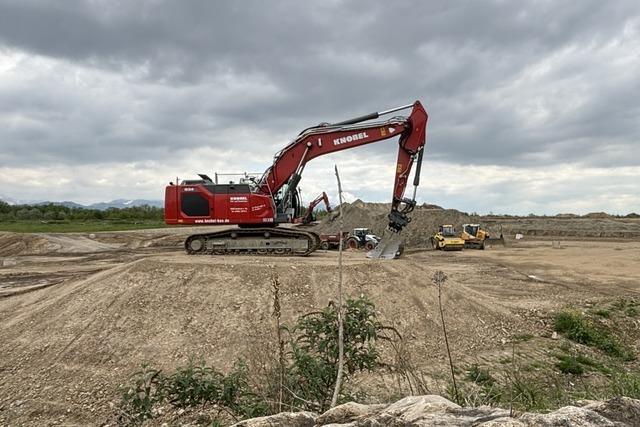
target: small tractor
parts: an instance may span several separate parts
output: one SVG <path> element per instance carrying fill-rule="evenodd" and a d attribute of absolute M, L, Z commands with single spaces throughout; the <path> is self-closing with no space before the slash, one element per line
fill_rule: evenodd
<path fill-rule="evenodd" d="M 363 248 L 368 251 L 372 250 L 379 244 L 380 238 L 372 233 L 368 228 L 354 228 L 352 233 L 345 241 L 345 247 L 352 250 L 359 249 Z"/>
<path fill-rule="evenodd" d="M 452 225 L 442 225 L 436 234 L 430 238 L 431 245 L 434 250 L 455 251 L 461 251 L 465 246 L 465 241 L 456 234 L 455 227 Z"/>
<path fill-rule="evenodd" d="M 372 233 L 369 228 L 354 228 L 352 233 L 343 232 L 342 236 L 343 246 L 344 248 L 353 250 L 364 249 L 368 251 L 372 250 L 376 247 L 380 240 L 380 238 Z M 331 234 L 320 234 L 320 248 L 324 250 L 338 248 L 341 237 L 339 233 L 335 233 Z"/>

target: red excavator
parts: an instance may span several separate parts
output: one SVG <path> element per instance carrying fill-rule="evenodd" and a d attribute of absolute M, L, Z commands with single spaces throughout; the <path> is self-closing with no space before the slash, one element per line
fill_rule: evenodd
<path fill-rule="evenodd" d="M 310 203 L 305 213 L 300 217 L 294 218 L 294 223 L 305 225 L 311 224 L 315 219 L 313 212 L 315 208 L 320 202 L 324 201 L 325 207 L 327 212 L 330 213 L 332 210 L 326 193 L 322 191 L 322 194 L 312 201 Z"/>
<path fill-rule="evenodd" d="M 185 242 L 185 248 L 188 254 L 236 254 L 241 253 L 307 255 L 316 250 L 320 242 L 317 234 L 309 231 L 276 226 L 292 222 L 300 213 L 300 202 L 297 187 L 306 163 L 319 156 L 376 142 L 399 136 L 399 146 L 391 208 L 388 218 L 388 228 L 397 235 L 412 219 L 407 215 L 413 210 L 426 138 L 427 113 L 420 102 L 331 124 L 325 123 L 305 129 L 288 145 L 275 155 L 273 163 L 259 179 L 251 178 L 238 183 L 216 184 L 206 174 L 199 174 L 200 180 L 185 180 L 168 185 L 165 190 L 165 223 L 170 224 L 193 225 L 238 225 L 239 227 L 188 236 Z M 405 198 L 404 193 L 414 161 L 417 165 L 414 180 L 413 199 Z M 368 122 L 381 116 L 412 107 L 409 117 L 400 116 L 384 121 Z M 370 256 L 375 258 L 388 257 L 382 252 L 385 245 L 377 245 L 380 253 Z M 397 254 L 393 248 L 388 253 Z"/>

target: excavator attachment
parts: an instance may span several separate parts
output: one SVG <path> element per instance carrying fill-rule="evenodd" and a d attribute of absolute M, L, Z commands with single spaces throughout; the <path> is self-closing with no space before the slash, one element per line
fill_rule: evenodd
<path fill-rule="evenodd" d="M 404 249 L 403 241 L 400 233 L 387 232 L 375 248 L 366 254 L 367 258 L 374 259 L 395 259 L 401 256 Z"/>

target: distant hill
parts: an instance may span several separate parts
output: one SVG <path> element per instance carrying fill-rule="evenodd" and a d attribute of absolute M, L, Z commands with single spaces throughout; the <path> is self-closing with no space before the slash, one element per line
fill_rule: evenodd
<path fill-rule="evenodd" d="M 134 200 L 121 199 L 117 199 L 108 202 L 104 202 L 96 203 L 86 206 L 88 208 L 101 210 L 105 210 L 111 208 L 119 208 L 119 209 L 132 207 L 136 207 L 146 205 L 154 207 L 163 207 L 164 205 L 163 201 L 157 200 L 133 199 Z"/>

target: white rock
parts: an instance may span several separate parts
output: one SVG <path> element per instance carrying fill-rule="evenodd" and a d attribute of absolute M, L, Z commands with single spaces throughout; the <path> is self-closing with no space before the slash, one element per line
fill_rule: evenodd
<path fill-rule="evenodd" d="M 327 425 L 343 423 L 347 423 L 366 416 L 372 416 L 379 413 L 389 406 L 384 404 L 370 405 L 365 405 L 353 402 L 349 402 L 330 409 L 321 415 L 316 420 L 317 425 Z"/>
<path fill-rule="evenodd" d="M 231 427 L 313 427 L 316 425 L 315 421 L 317 414 L 310 412 L 284 412 L 279 414 L 240 421 Z"/>
<path fill-rule="evenodd" d="M 519 419 L 528 426 L 553 427 L 571 426 L 582 427 L 619 427 L 620 424 L 609 420 L 595 412 L 588 409 L 571 406 L 567 406 L 559 409 L 551 413 L 545 414 L 523 414 Z"/>

